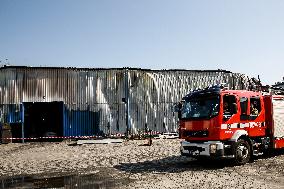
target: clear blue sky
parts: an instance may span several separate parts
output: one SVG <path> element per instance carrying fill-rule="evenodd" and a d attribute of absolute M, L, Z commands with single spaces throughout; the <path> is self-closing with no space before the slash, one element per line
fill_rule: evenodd
<path fill-rule="evenodd" d="M 246 74 L 252 77 L 259 75 L 265 84 L 272 84 L 277 81 L 281 81 L 284 74 L 284 0 L 238 0 L 232 1 L 224 0 L 93 0 L 0 0 L 0 60 L 4 63 L 6 57 L 11 65 L 44 66 L 101 67 L 105 68 L 116 67 L 130 67 L 160 69 L 223 69 Z"/>

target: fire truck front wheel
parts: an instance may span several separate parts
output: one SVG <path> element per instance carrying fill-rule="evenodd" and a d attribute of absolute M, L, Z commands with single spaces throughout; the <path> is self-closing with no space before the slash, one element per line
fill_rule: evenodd
<path fill-rule="evenodd" d="M 235 164 L 238 165 L 242 165 L 248 163 L 250 159 L 251 155 L 251 148 L 249 144 L 246 140 L 243 139 L 239 139 L 236 144 L 235 147 Z"/>

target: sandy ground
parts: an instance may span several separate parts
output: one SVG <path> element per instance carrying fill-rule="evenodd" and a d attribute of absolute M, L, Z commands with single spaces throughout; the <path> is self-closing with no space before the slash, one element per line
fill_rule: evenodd
<path fill-rule="evenodd" d="M 25 176 L 36 175 L 46 177 L 68 174 L 92 174 L 100 172 L 118 181 L 114 188 L 220 188 L 284 188 L 284 156 L 282 151 L 278 155 L 265 158 L 263 157 L 256 159 L 251 163 L 241 166 L 231 166 L 228 162 L 202 161 L 197 161 L 184 157 L 180 156 L 178 139 L 161 139 L 159 140 L 154 140 L 152 146 L 143 146 L 147 141 L 128 141 L 118 144 L 88 144 L 77 146 L 69 145 L 75 142 L 68 141 L 57 143 L 36 143 L 14 144 L 5 144 L 0 145 L 0 179 L 4 179 L 17 176 Z"/>

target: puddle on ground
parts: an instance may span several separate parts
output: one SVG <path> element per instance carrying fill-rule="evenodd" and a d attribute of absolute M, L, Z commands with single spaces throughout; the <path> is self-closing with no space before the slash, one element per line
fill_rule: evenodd
<path fill-rule="evenodd" d="M 7 179 L 1 180 L 0 181 L 0 189 L 36 189 L 40 188 L 65 189 L 77 188 L 84 189 L 90 189 L 115 188 L 116 184 L 115 180 L 113 178 L 109 177 L 104 177 L 100 176 L 97 174 L 93 174 L 89 175 L 72 175 L 57 177 L 44 178 L 36 177 L 15 177 Z"/>

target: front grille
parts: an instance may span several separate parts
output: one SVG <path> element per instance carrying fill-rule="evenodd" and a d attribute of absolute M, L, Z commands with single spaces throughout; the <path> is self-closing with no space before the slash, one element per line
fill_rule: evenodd
<path fill-rule="evenodd" d="M 185 131 L 185 136 L 190 137 L 208 137 L 209 135 L 209 134 L 208 130 L 203 130 L 199 131 Z"/>

